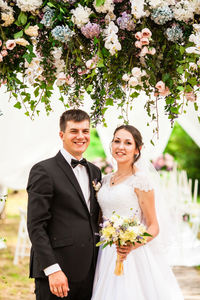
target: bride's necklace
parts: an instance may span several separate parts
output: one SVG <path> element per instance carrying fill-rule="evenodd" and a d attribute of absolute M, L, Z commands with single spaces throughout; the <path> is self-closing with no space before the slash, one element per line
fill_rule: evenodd
<path fill-rule="evenodd" d="M 131 172 L 128 173 L 119 175 L 117 176 L 115 173 L 111 178 L 111 185 L 115 185 L 119 180 L 130 176 L 134 174 L 133 172 L 129 173 Z"/>

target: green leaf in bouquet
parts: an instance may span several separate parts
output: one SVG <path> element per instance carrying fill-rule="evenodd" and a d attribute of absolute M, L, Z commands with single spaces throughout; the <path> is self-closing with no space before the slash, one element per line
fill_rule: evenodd
<path fill-rule="evenodd" d="M 109 245 L 111 243 L 107 242 L 103 245 L 102 249 L 103 249 Z"/>
<path fill-rule="evenodd" d="M 95 245 L 98 247 L 104 244 L 106 242 L 104 241 L 100 241 Z"/>
<path fill-rule="evenodd" d="M 142 236 L 148 236 L 152 237 L 152 235 L 146 232 L 142 234 L 144 235 Z"/>

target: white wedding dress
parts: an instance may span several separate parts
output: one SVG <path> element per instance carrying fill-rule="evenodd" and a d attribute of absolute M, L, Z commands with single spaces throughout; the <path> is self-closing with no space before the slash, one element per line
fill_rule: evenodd
<path fill-rule="evenodd" d="M 124 274 L 120 276 L 116 276 L 114 272 L 117 255 L 115 245 L 104 248 L 100 248 L 98 258 L 95 276 L 94 280 L 92 300 L 183 300 L 183 297 L 174 275 L 166 261 L 164 255 L 159 251 L 155 242 L 156 238 L 154 240 L 132 251 L 124 262 Z M 103 212 L 103 216 L 110 217 L 114 211 L 121 216 L 130 216 L 135 212 L 143 224 L 144 222 L 142 214 L 134 188 L 146 191 L 152 190 L 152 185 L 144 173 L 139 171 L 122 182 L 116 185 L 110 186 L 111 173 L 103 178 L 103 184 L 97 195 L 98 201 Z"/>

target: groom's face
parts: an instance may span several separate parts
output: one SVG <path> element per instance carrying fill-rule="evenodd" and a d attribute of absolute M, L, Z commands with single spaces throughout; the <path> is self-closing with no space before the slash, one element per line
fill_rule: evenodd
<path fill-rule="evenodd" d="M 89 145 L 90 141 L 90 125 L 88 120 L 83 120 L 85 121 L 77 122 L 71 121 L 67 121 L 66 124 L 65 132 L 61 131 L 60 132 L 60 136 L 63 142 L 63 147 L 73 156 L 77 159 L 81 159 L 82 155 L 86 150 Z"/>

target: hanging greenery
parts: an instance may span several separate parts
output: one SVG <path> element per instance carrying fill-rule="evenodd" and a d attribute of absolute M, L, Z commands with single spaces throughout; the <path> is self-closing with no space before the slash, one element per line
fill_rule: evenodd
<path fill-rule="evenodd" d="M 128 105 L 134 109 L 134 100 L 143 90 L 148 97 L 145 107 L 148 114 L 154 119 L 158 117 L 156 111 L 158 100 L 165 101 L 165 110 L 172 122 L 187 108 L 187 101 L 192 101 L 198 111 L 196 99 L 200 84 L 199 80 L 200 66 L 200 0 L 72 0 L 31 0 L 10 0 L 6 1 L 0 0 L 0 83 L 5 86 L 15 99 L 14 106 L 19 109 L 24 107 L 26 115 L 32 117 L 40 112 L 40 105 L 44 105 L 47 113 L 51 112 L 51 97 L 56 84 L 60 91 L 60 100 L 67 107 L 79 107 L 84 100 L 84 92 L 88 93 L 93 101 L 92 110 L 92 119 L 97 122 L 104 120 L 103 115 L 108 107 L 116 104 L 123 109 Z M 30 92 L 33 87 L 34 95 Z"/>

